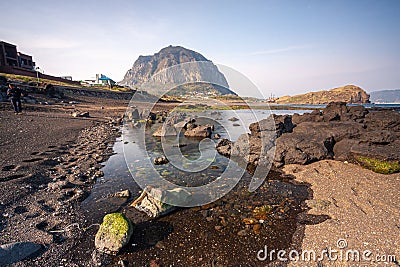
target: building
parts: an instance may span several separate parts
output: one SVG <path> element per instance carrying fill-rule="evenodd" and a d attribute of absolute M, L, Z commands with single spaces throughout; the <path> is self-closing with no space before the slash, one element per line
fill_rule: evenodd
<path fill-rule="evenodd" d="M 111 87 L 115 85 L 116 83 L 115 81 L 103 74 L 96 74 L 95 78 L 87 79 L 81 82 L 83 85 L 92 86 L 104 86 Z"/>
<path fill-rule="evenodd" d="M 0 66 L 18 66 L 18 58 L 16 46 L 2 41 L 0 41 Z"/>
<path fill-rule="evenodd" d="M 73 76 L 61 76 L 60 78 L 71 81 L 73 80 L 72 77 Z"/>
<path fill-rule="evenodd" d="M 114 85 L 115 85 L 116 82 L 110 78 L 105 75 L 101 74 L 96 74 L 96 84 L 100 84 L 104 86 L 110 86 L 110 87 Z"/>
<path fill-rule="evenodd" d="M 70 84 L 79 85 L 81 84 L 76 81 L 72 81 L 72 77 L 68 76 L 65 80 L 64 78 L 47 75 L 36 70 L 35 63 L 30 55 L 24 54 L 17 51 L 17 46 L 0 40 L 0 73 L 3 73 L 19 75 L 45 79 L 50 80 L 58 81 Z"/>
<path fill-rule="evenodd" d="M 31 70 L 34 70 L 35 68 L 35 62 L 33 62 L 32 57 L 33 56 L 28 55 L 18 52 L 17 51 L 19 67 Z"/>
<path fill-rule="evenodd" d="M 33 62 L 32 57 L 33 56 L 27 55 L 17 51 L 17 46 L 3 41 L 0 41 L 0 66 L 19 67 L 25 69 L 34 70 L 35 66 L 35 62 Z"/>

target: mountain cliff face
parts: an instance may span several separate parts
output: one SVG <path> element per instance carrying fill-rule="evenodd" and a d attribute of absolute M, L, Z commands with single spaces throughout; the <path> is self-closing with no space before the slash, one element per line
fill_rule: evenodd
<path fill-rule="evenodd" d="M 133 88 L 142 90 L 141 85 L 145 84 L 149 82 L 179 86 L 179 90 L 180 94 L 187 94 L 199 93 L 217 95 L 236 94 L 229 90 L 229 86 L 224 76 L 213 63 L 202 55 L 194 51 L 178 46 L 170 46 L 160 50 L 159 52 L 151 56 L 140 56 L 135 62 L 130 70 L 128 70 L 120 84 Z M 196 82 L 210 81 L 217 86 L 205 86 L 203 92 L 199 85 L 195 86 L 180 86 L 183 83 L 198 83 Z M 183 63 L 190 63 L 181 68 L 169 68 Z M 165 71 L 168 67 L 170 71 Z"/>
<path fill-rule="evenodd" d="M 280 104 L 327 104 L 331 102 L 361 103 L 370 103 L 369 98 L 370 97 L 364 90 L 357 86 L 353 85 L 347 85 L 342 87 L 336 88 L 329 90 L 325 90 L 316 92 L 312 92 L 304 94 L 292 96 L 284 96 L 277 99 L 276 102 Z"/>

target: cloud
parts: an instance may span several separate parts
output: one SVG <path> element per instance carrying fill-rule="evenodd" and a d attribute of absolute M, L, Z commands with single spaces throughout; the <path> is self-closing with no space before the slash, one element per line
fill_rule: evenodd
<path fill-rule="evenodd" d="M 253 52 L 248 55 L 262 55 L 277 54 L 291 51 L 295 50 L 299 50 L 304 49 L 309 47 L 311 47 L 307 45 L 304 45 L 300 46 L 292 46 L 281 48 L 273 49 L 258 51 Z"/>

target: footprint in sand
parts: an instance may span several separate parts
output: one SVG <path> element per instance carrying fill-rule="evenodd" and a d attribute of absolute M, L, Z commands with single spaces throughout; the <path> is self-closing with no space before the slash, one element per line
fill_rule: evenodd
<path fill-rule="evenodd" d="M 38 204 L 40 204 L 40 208 L 44 211 L 50 213 L 54 212 L 55 210 L 54 208 L 46 204 L 45 204 L 43 200 L 39 201 L 38 200 Z"/>
<path fill-rule="evenodd" d="M 15 169 L 16 166 L 14 165 L 9 165 L 2 167 L 2 171 L 10 171 L 14 169 Z"/>
<path fill-rule="evenodd" d="M 18 207 L 14 208 L 14 213 L 18 214 L 22 214 L 28 212 L 28 209 L 26 207 L 22 206 L 16 206 Z"/>
<path fill-rule="evenodd" d="M 43 231 L 48 227 L 48 225 L 47 221 L 43 221 L 35 225 L 36 228 Z"/>
<path fill-rule="evenodd" d="M 14 174 L 16 175 L 12 175 L 2 178 L 0 178 L 0 182 L 4 182 L 20 178 L 24 177 L 24 175 L 20 174 Z"/>
<path fill-rule="evenodd" d="M 32 159 L 23 160 L 23 162 L 29 163 L 33 162 L 35 162 L 45 159 L 43 158 L 30 158 Z"/>

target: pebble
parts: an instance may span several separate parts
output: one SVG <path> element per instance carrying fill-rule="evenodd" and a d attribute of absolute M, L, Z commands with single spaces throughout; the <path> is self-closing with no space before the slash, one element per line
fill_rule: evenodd
<path fill-rule="evenodd" d="M 213 221 L 213 218 L 211 217 L 206 217 L 206 219 L 208 222 Z"/>
<path fill-rule="evenodd" d="M 237 235 L 240 236 L 246 236 L 247 235 L 247 231 L 246 230 L 242 230 L 238 232 Z"/>
<path fill-rule="evenodd" d="M 221 223 L 225 228 L 228 224 L 225 219 L 226 218 L 222 216 L 218 218 L 222 219 L 221 220 Z"/>
<path fill-rule="evenodd" d="M 261 224 L 256 224 L 254 225 L 253 226 L 253 230 L 255 234 L 259 235 L 261 232 Z"/>
<path fill-rule="evenodd" d="M 165 246 L 163 242 L 162 241 L 158 241 L 155 245 L 156 248 L 161 249 L 165 249 Z"/>

